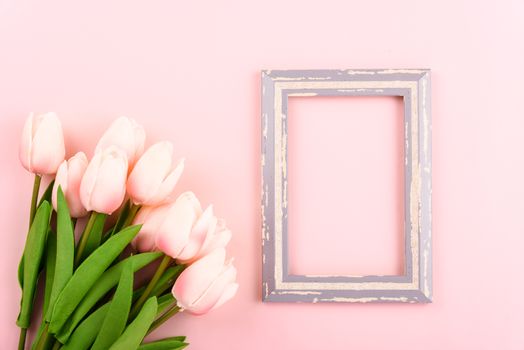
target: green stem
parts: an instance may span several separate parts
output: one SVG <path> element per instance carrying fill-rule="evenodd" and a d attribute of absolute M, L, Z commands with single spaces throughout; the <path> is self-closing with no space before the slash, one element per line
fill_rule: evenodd
<path fill-rule="evenodd" d="M 52 339 L 48 331 L 48 324 L 46 323 L 44 327 L 41 335 L 36 345 L 35 350 L 44 350 L 48 348 L 48 347 L 51 343 Z"/>
<path fill-rule="evenodd" d="M 175 300 L 175 303 L 160 317 L 152 323 L 147 333 L 148 336 L 152 332 L 159 327 L 169 319 L 179 312 L 181 309 L 177 305 Z"/>
<path fill-rule="evenodd" d="M 31 205 L 30 209 L 29 226 L 31 226 L 33 222 L 37 207 L 38 201 L 38 196 L 41 183 L 41 176 L 35 174 L 35 176 L 32 195 Z"/>
<path fill-rule="evenodd" d="M 126 220 L 130 210 L 132 204 L 130 199 L 124 203 L 124 204 L 119 213 L 118 218 L 112 230 L 108 233 L 108 238 L 112 236 L 117 232 L 119 232 L 125 223 Z"/>
<path fill-rule="evenodd" d="M 152 278 L 149 282 L 146 288 L 140 297 L 136 302 L 133 307 L 130 313 L 130 319 L 132 319 L 136 316 L 154 288 L 158 282 L 158 281 L 164 272 L 171 262 L 172 258 L 165 254 L 161 262 Z"/>
<path fill-rule="evenodd" d="M 19 342 L 18 346 L 18 350 L 24 350 L 25 348 L 25 344 L 27 332 L 27 329 L 25 328 L 21 328 L 20 331 Z"/>
<path fill-rule="evenodd" d="M 62 344 L 57 340 L 54 344 L 52 350 L 58 350 L 61 346 Z"/>
<path fill-rule="evenodd" d="M 33 222 L 36 213 L 38 201 L 38 196 L 40 188 L 42 177 L 37 174 L 35 174 L 31 203 L 30 209 L 29 222 L 29 229 Z M 25 345 L 27 333 L 27 328 L 21 328 L 20 332 L 18 348 L 20 350 L 25 350 Z M 23 262 L 24 256 L 22 256 L 20 264 L 23 270 Z M 22 271 L 19 266 L 19 273 Z M 19 274 L 19 279 L 22 277 Z"/>
<path fill-rule="evenodd" d="M 99 216 L 100 214 L 94 211 L 91 214 L 88 222 L 81 237 L 76 253 L 74 263 L 75 266 L 78 266 L 82 258 L 83 253 L 85 249 L 90 234 L 92 230 L 98 214 Z"/>
<path fill-rule="evenodd" d="M 120 228 L 124 228 L 130 225 L 134 219 L 138 211 L 141 207 L 140 205 L 136 205 L 131 202 L 131 206 L 129 210 L 129 213 L 122 227 Z"/>

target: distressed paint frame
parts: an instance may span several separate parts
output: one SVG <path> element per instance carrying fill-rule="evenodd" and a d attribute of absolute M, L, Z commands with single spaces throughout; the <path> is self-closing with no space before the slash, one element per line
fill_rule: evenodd
<path fill-rule="evenodd" d="M 432 302 L 431 194 L 431 140 L 430 71 L 426 69 L 387 69 L 379 70 L 262 70 L 262 188 L 263 300 L 271 302 L 394 302 L 427 303 Z M 405 153 L 405 215 L 405 270 L 402 276 L 332 276 L 290 275 L 288 271 L 287 208 L 287 101 L 289 96 L 402 96 L 404 101 Z"/>

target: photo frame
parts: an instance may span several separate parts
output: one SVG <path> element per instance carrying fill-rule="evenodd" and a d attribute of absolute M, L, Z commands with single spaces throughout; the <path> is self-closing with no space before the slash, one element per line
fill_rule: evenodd
<path fill-rule="evenodd" d="M 431 120 L 430 71 L 426 69 L 368 69 L 360 70 L 262 70 L 262 250 L 263 275 L 262 288 L 263 300 L 267 302 L 356 302 L 360 303 L 379 302 L 428 303 L 432 301 L 431 191 Z M 328 275 L 293 275 L 288 273 L 287 190 L 287 99 L 294 96 L 399 96 L 403 98 L 405 135 L 404 139 L 404 228 L 405 246 L 403 275 L 374 275 L 362 276 Z"/>

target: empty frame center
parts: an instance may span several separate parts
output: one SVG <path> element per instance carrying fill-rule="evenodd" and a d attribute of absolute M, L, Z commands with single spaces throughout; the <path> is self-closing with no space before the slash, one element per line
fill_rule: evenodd
<path fill-rule="evenodd" d="M 316 97 L 289 97 L 287 122 L 288 144 L 288 237 L 289 275 L 403 275 L 404 268 L 404 106 L 402 97 L 386 96 L 344 96 Z"/>

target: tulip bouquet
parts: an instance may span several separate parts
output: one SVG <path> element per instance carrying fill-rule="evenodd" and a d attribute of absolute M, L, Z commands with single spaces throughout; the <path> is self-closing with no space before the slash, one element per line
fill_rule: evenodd
<path fill-rule="evenodd" d="M 168 142 L 158 142 L 144 151 L 145 130 L 133 120 L 123 117 L 116 119 L 99 141 L 91 161 L 81 151 L 66 161 L 63 133 L 60 121 L 53 112 L 29 117 L 24 126 L 19 156 L 24 167 L 35 175 L 30 211 L 28 234 L 18 273 L 22 294 L 20 312 L 16 323 L 21 328 L 19 350 L 25 348 L 27 330 L 36 317 L 33 313 L 38 286 L 44 287 L 41 319 L 31 349 L 109 349 L 113 350 L 148 349 L 183 349 L 188 345 L 181 335 L 144 344 L 144 338 L 171 317 L 184 310 L 192 314 L 201 315 L 221 305 L 233 297 L 237 291 L 236 272 L 231 260 L 226 260 L 225 248 L 232 236 L 223 220 L 216 217 L 212 205 L 203 210 L 194 193 L 186 192 L 176 198 L 172 195 L 185 166 L 183 160 L 173 162 L 173 146 Z M 152 268 L 142 284 L 134 281 L 136 272 L 151 264 Z M 42 176 L 52 179 L 46 190 L 40 195 Z M 74 231 L 81 233 L 76 241 Z"/>

